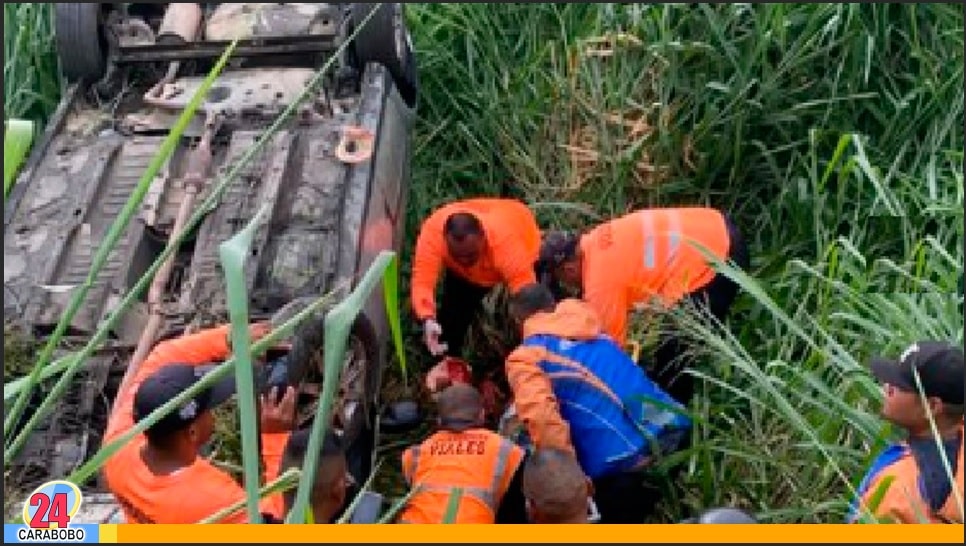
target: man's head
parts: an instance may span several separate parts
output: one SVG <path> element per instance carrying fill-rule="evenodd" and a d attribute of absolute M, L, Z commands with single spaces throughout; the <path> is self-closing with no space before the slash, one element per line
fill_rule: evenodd
<path fill-rule="evenodd" d="M 964 354 L 961 348 L 940 341 L 920 341 L 905 349 L 898 359 L 874 358 L 871 362 L 872 373 L 883 386 L 884 394 L 883 417 L 907 429 L 912 435 L 928 434 L 930 429 L 926 407 L 940 427 L 953 426 L 962 420 L 964 413 L 964 384 L 966 380 L 966 368 L 964 364 Z M 925 407 L 919 395 L 920 385 L 925 401 Z"/>
<path fill-rule="evenodd" d="M 739 509 L 727 507 L 715 508 L 704 511 L 699 516 L 687 519 L 681 522 L 687 524 L 758 524 L 757 520 L 745 511 Z"/>
<path fill-rule="evenodd" d="M 438 419 L 441 427 L 448 430 L 459 431 L 482 426 L 485 421 L 485 410 L 480 392 L 473 386 L 463 383 L 457 383 L 445 388 L 440 393 L 437 401 L 438 409 Z"/>
<path fill-rule="evenodd" d="M 235 390 L 234 376 L 228 375 L 172 411 L 145 431 L 148 442 L 152 448 L 171 453 L 196 454 L 199 448 L 210 440 L 214 429 L 212 409 L 232 396 Z M 161 368 L 142 382 L 135 393 L 134 402 L 134 421 L 139 422 L 150 414 L 193 386 L 204 376 L 205 368 L 184 364 L 172 364 Z"/>
<path fill-rule="evenodd" d="M 472 214 L 464 212 L 460 212 L 449 215 L 444 225 L 444 232 L 448 254 L 455 262 L 464 267 L 471 267 L 479 260 L 485 245 L 485 234 L 482 224 L 478 218 Z"/>
<path fill-rule="evenodd" d="M 523 492 L 526 498 L 526 509 L 531 522 L 540 524 L 567 523 L 587 523 L 589 502 L 593 494 L 593 488 L 591 482 L 584 473 L 575 457 L 568 452 L 550 448 L 537 449 L 528 458 L 523 471 Z"/>
<path fill-rule="evenodd" d="M 347 462 L 340 439 L 331 429 L 323 438 L 310 500 L 315 523 L 330 523 L 342 508 L 346 500 L 348 488 L 354 484 L 347 470 Z M 281 464 L 280 474 L 292 468 L 303 469 L 307 456 L 311 429 L 303 429 L 292 432 L 286 445 Z M 297 489 L 290 489 L 283 494 L 286 512 L 294 505 Z"/>
<path fill-rule="evenodd" d="M 579 248 L 580 235 L 576 233 L 565 231 L 550 231 L 545 233 L 542 242 L 539 255 L 538 263 L 541 274 L 540 282 L 548 285 L 555 282 L 573 291 L 579 291 L 582 286 L 582 258 Z"/>
<path fill-rule="evenodd" d="M 550 291 L 545 285 L 538 283 L 533 283 L 523 287 L 509 299 L 509 312 L 512 319 L 520 328 L 527 319 L 540 312 L 553 312 L 556 306 L 556 302 Z"/>

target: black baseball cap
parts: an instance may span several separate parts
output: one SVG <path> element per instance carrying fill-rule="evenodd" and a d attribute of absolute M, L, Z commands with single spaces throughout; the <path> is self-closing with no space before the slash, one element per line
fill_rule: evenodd
<path fill-rule="evenodd" d="M 922 389 L 926 397 L 936 397 L 948 404 L 963 405 L 966 386 L 966 368 L 963 349 L 942 341 L 919 341 L 909 346 L 897 359 L 878 357 L 872 359 L 870 365 L 873 376 L 881 382 L 893 385 L 903 390 L 918 392 L 914 371 L 918 374 Z"/>
<path fill-rule="evenodd" d="M 212 370 L 213 366 L 195 366 L 187 364 L 175 363 L 161 368 L 142 382 L 135 394 L 134 405 L 134 421 L 138 422 L 192 386 Z M 234 374 L 230 374 L 187 401 L 179 408 L 169 413 L 150 428 L 152 432 L 174 432 L 182 429 L 189 425 L 205 411 L 213 408 L 229 399 L 235 392 Z"/>

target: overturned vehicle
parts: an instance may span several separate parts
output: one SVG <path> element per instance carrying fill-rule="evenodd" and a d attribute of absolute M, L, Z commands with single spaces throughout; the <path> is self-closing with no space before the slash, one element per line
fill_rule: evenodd
<path fill-rule="evenodd" d="M 252 321 L 268 320 L 296 302 L 335 292 L 337 299 L 352 290 L 381 250 L 401 251 L 409 177 L 410 139 L 418 89 L 415 58 L 399 4 L 95 4 L 55 4 L 56 37 L 62 69 L 70 84 L 45 132 L 32 151 L 5 206 L 4 271 L 4 319 L 40 338 L 51 333 L 66 310 L 73 289 L 84 283 L 96 251 L 169 132 L 213 66 L 234 39 L 238 44 L 169 159 L 165 162 L 67 329 L 66 344 L 76 346 L 88 340 L 211 193 L 216 180 L 234 167 L 331 60 L 320 85 L 230 183 L 217 202 L 110 333 L 109 339 L 83 366 L 68 391 L 32 435 L 14 461 L 6 461 L 8 478 L 21 493 L 67 475 L 98 450 L 111 403 L 122 377 L 157 341 L 229 320 L 217 246 L 237 233 L 265 205 L 269 214 L 257 229 L 245 269 Z M 391 338 L 381 289 L 377 289 L 352 328 L 333 423 L 348 447 L 350 470 L 361 484 L 370 471 L 378 426 L 378 394 Z M 293 336 L 288 377 L 299 385 L 299 423 L 306 426 L 317 408 L 322 376 L 321 319 L 312 318 Z M 93 500 L 104 484 L 87 484 Z"/>

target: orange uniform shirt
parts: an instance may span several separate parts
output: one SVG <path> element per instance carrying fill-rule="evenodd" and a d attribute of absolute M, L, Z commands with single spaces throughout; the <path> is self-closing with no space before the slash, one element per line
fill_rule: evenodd
<path fill-rule="evenodd" d="M 460 432 L 440 430 L 420 444 L 409 448 L 402 454 L 402 468 L 405 479 L 416 491 L 398 517 L 399 523 L 428 524 L 442 524 L 453 488 L 460 487 L 463 491 L 454 523 L 491 524 L 495 522 L 499 507 L 524 457 L 523 449 L 496 433 L 481 427 Z"/>
<path fill-rule="evenodd" d="M 715 256 L 724 259 L 730 250 L 730 240 L 723 214 L 716 209 L 695 207 L 640 210 L 599 225 L 581 238 L 580 245 L 583 255 L 583 299 L 592 306 L 599 315 L 607 333 L 623 346 L 626 339 L 627 316 L 636 304 L 645 303 L 654 298 L 668 308 L 686 295 L 708 284 L 716 273 L 694 243 L 704 246 Z"/>
<path fill-rule="evenodd" d="M 439 208 L 423 222 L 416 242 L 411 281 L 411 297 L 414 313 L 421 321 L 436 315 L 435 287 L 443 267 L 474 284 L 489 287 L 504 283 L 513 291 L 536 281 L 534 266 L 539 256 L 541 233 L 532 211 L 522 202 L 510 199 L 480 198 L 455 202 Z M 485 234 L 486 246 L 478 262 L 469 268 L 462 267 L 450 258 L 446 250 L 444 227 L 447 217 L 456 212 L 469 212 L 481 220 Z"/>
<path fill-rule="evenodd" d="M 140 453 L 147 440 L 144 434 L 138 434 L 106 462 L 103 469 L 109 488 L 122 507 L 127 523 L 195 523 L 245 498 L 246 492 L 231 476 L 199 456 L 193 464 L 173 474 L 160 476 L 150 471 L 141 459 Z M 228 340 L 229 326 L 221 326 L 159 343 L 147 357 L 125 391 L 119 393 L 105 433 L 103 444 L 108 444 L 129 430 L 134 424 L 133 411 L 134 399 L 138 386 L 158 369 L 170 363 L 201 365 L 226 359 L 229 353 Z M 282 455 L 288 438 L 288 433 L 262 434 L 263 456 L 266 468 L 265 481 L 276 478 Z M 279 517 L 280 495 L 264 498 L 261 507 L 262 512 Z M 247 523 L 247 514 L 244 508 L 224 519 L 219 523 Z"/>
<path fill-rule="evenodd" d="M 882 487 L 887 487 L 874 513 L 875 517 L 888 519 L 904 524 L 953 522 L 963 524 L 963 515 L 960 511 L 957 499 L 964 496 L 964 467 L 963 426 L 960 425 L 960 443 L 957 456 L 953 485 L 956 490 L 951 492 L 943 506 L 936 512 L 930 508 L 920 489 L 921 474 L 916 461 L 908 445 L 896 446 L 904 448 L 900 457 L 892 464 L 883 469 L 874 476 L 859 500 L 863 513 L 870 510 L 873 499 Z M 885 480 L 892 480 L 889 484 L 884 484 Z"/>

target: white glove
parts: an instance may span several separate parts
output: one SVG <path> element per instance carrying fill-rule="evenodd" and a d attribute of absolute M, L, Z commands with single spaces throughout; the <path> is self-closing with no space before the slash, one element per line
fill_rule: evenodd
<path fill-rule="evenodd" d="M 442 334 L 441 326 L 433 319 L 428 319 L 423 323 L 424 337 L 424 341 L 430 353 L 434 356 L 441 356 L 448 350 L 447 344 L 439 342 Z"/>

